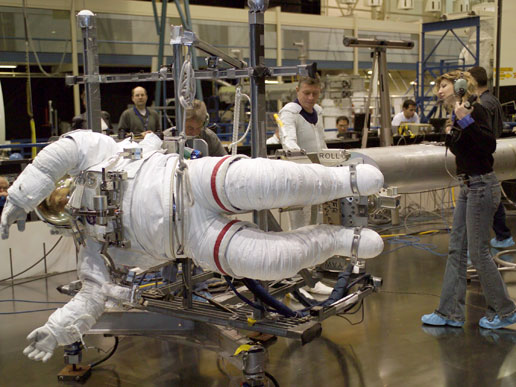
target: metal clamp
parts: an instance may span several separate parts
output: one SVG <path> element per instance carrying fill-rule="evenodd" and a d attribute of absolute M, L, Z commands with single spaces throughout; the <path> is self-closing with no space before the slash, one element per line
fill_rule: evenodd
<path fill-rule="evenodd" d="M 358 261 L 358 252 L 359 244 L 361 237 L 361 233 L 362 227 L 355 227 L 354 230 L 353 238 L 351 248 L 351 263 L 354 264 Z"/>
<path fill-rule="evenodd" d="M 135 147 L 137 148 L 124 148 L 122 154 L 121 152 L 121 156 L 125 159 L 135 160 L 139 160 L 142 159 L 143 155 L 143 149 L 139 147 Z"/>
<path fill-rule="evenodd" d="M 358 195 L 360 194 L 358 189 L 357 174 L 356 166 L 355 164 L 351 164 L 350 166 L 349 164 L 350 182 L 350 186 L 352 191 L 354 195 Z"/>

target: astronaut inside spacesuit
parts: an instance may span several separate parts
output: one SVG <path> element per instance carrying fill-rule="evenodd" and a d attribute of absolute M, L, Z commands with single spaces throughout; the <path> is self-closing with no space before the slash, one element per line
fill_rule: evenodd
<path fill-rule="evenodd" d="M 251 159 L 244 156 L 209 157 L 181 162 L 177 154 L 164 154 L 161 140 L 150 132 L 139 144 L 128 139 L 118 143 L 108 136 L 85 130 L 78 130 L 67 134 L 42 150 L 9 189 L 9 197 L 1 217 L 0 232 L 7 239 L 10 225 L 22 219 L 53 191 L 58 180 L 65 175 L 77 176 L 75 189 L 68 203 L 73 208 L 92 209 L 99 190 L 99 180 L 94 179 L 103 171 L 125 171 L 127 177 L 122 184 L 123 195 L 120 205 L 124 237 L 128 242 L 125 248 L 110 246 L 107 251 L 116 266 L 147 268 L 175 259 L 178 241 L 184 241 L 184 252 L 197 266 L 226 275 L 264 280 L 274 280 L 295 276 L 301 269 L 322 263 L 333 255 L 351 256 L 354 230 L 339 226 L 323 225 L 308 226 L 289 232 L 265 232 L 250 223 L 229 219 L 228 214 L 298 205 L 311 205 L 353 195 L 353 189 L 364 195 L 376 194 L 383 185 L 383 174 L 373 166 L 361 164 L 356 167 L 356 175 L 347 167 L 326 167 L 315 164 L 297 164 L 283 160 Z M 107 301 L 128 299 L 128 290 L 115 284 L 101 255 L 105 234 L 109 226 L 90 220 L 83 222 L 84 241 L 79 250 L 78 274 L 83 287 L 72 300 L 52 314 L 45 325 L 32 331 L 28 337 L 30 344 L 23 352 L 31 359 L 45 362 L 51 357 L 56 346 L 70 344 L 80 340 L 103 312 Z M 363 228 L 361 232 L 357 252 L 358 258 L 373 258 L 383 250 L 383 241 L 376 232 Z M 143 156 L 138 160 L 121 157 L 131 148 L 140 148 Z M 180 205 L 182 191 L 185 216 L 181 223 L 176 212 Z"/>

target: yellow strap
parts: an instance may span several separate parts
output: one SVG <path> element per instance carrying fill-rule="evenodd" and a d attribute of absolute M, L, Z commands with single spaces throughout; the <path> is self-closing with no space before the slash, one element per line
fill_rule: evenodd
<path fill-rule="evenodd" d="M 251 347 L 252 346 L 248 344 L 244 344 L 240 346 L 236 349 L 236 350 L 233 356 L 238 356 L 241 352 L 248 351 L 249 351 Z"/>

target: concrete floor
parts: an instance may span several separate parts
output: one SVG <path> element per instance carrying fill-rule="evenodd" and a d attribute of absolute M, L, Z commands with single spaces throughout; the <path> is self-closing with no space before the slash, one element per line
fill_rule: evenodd
<path fill-rule="evenodd" d="M 323 322 L 323 332 L 321 337 L 304 346 L 297 342 L 281 338 L 269 348 L 269 359 L 267 371 L 275 377 L 281 386 L 314 386 L 318 385 L 361 386 L 516 386 L 516 332 L 505 330 L 493 332 L 479 329 L 477 322 L 483 314 L 484 302 L 477 282 L 472 282 L 468 288 L 467 320 L 463 329 L 422 327 L 420 315 L 433 311 L 437 304 L 446 258 L 408 247 L 368 261 L 368 272 L 384 278 L 382 291 L 365 298 L 364 321 L 353 326 L 343 318 L 333 317 Z M 182 338 L 125 337 L 121 339 L 119 348 L 112 358 L 95 368 L 86 385 L 97 386 L 239 386 L 241 372 L 227 361 L 217 361 L 217 354 Z M 46 312 L 0 316 L 0 373 L 2 386 L 49 386 L 58 385 L 56 374 L 63 368 L 62 349 L 57 350 L 53 358 L 46 364 L 32 362 L 22 355 L 26 335 L 33 329 L 43 324 L 50 313 Z M 75 278 L 73 274 L 64 274 L 44 280 L 40 280 L 11 288 L 0 287 L 0 300 L 15 299 L 67 301 L 67 297 L 57 293 L 54 288 Z M 0 312 L 6 312 L 45 308 L 52 305 L 0 302 Z M 448 234 L 421 237 L 421 242 L 434 243 L 440 253 L 446 251 Z M 97 336 L 86 336 L 87 346 L 97 346 L 109 351 L 114 339 Z M 516 299 L 516 273 L 505 273 L 504 277 L 508 285 L 511 296 Z M 94 348 L 84 352 L 84 362 L 90 362 L 105 356 Z M 353 324 L 361 320 L 361 312 L 348 317 Z M 387 244 L 386 250 L 393 248 Z"/>

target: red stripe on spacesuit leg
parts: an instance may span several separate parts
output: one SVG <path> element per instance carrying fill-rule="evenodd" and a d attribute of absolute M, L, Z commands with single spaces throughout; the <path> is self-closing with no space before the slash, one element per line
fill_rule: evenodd
<path fill-rule="evenodd" d="M 234 224 L 241 221 L 238 220 L 232 220 L 224 226 L 224 227 L 219 234 L 215 243 L 214 248 L 214 261 L 217 267 L 222 274 L 227 275 L 228 275 L 222 268 L 220 264 L 219 256 L 219 252 L 220 246 L 224 237 L 233 224 Z"/>
<path fill-rule="evenodd" d="M 223 204 L 220 199 L 217 192 L 216 183 L 216 179 L 218 171 L 226 159 L 227 159 L 232 156 L 225 156 L 217 163 L 212 172 L 210 183 L 211 188 L 214 199 L 219 206 L 220 207 L 225 211 L 231 213 L 233 212 L 229 210 L 223 205 Z"/>

